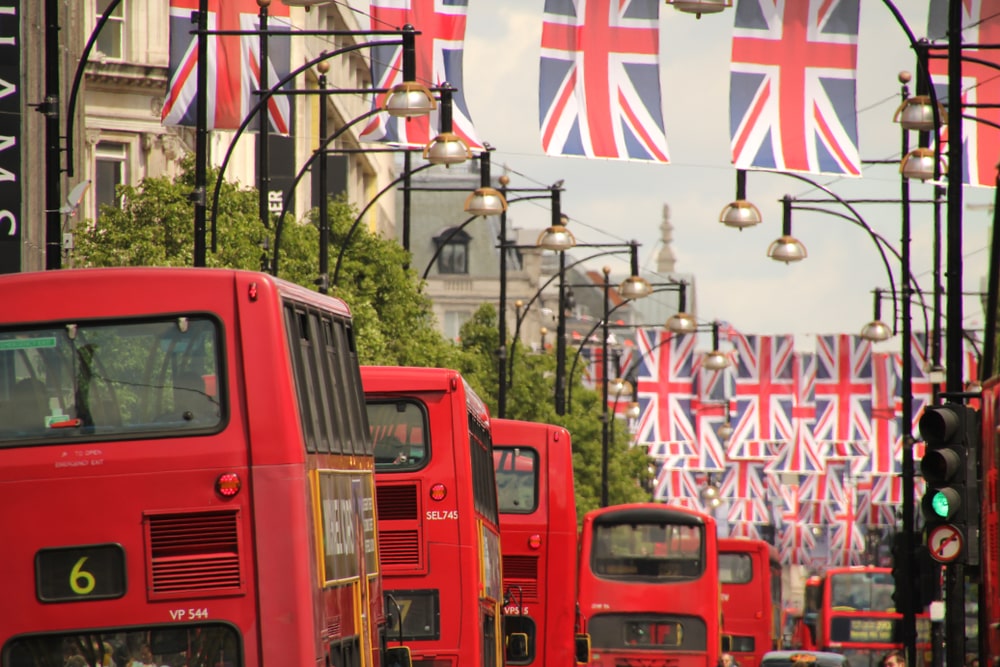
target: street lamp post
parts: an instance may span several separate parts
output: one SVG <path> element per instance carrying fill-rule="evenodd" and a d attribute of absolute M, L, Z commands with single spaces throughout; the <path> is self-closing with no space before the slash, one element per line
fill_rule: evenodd
<path fill-rule="evenodd" d="M 651 287 L 649 283 L 638 275 L 638 244 L 635 240 L 625 244 L 577 244 L 565 226 L 565 218 L 561 215 L 558 225 L 555 221 L 555 204 L 553 210 L 553 225 L 539 237 L 538 246 L 545 249 L 559 251 L 559 283 L 557 325 L 555 389 L 555 407 L 558 415 L 565 415 L 567 410 L 566 393 L 566 277 L 565 250 L 571 247 L 597 248 L 626 247 L 630 250 L 632 274 L 622 283 L 618 291 L 625 300 L 641 298 L 649 294 Z"/>

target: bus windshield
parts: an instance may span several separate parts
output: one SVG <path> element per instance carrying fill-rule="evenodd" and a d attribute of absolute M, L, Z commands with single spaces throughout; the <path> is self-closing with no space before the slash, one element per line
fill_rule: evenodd
<path fill-rule="evenodd" d="M 194 667 L 236 666 L 242 664 L 239 638 L 233 626 L 215 623 L 184 627 L 130 629 L 123 631 L 100 631 L 38 635 L 16 638 L 8 646 L 6 663 L 12 667 L 99 667 L 109 665 L 162 665 Z"/>
<path fill-rule="evenodd" d="M 894 583 L 890 573 L 858 572 L 856 573 L 839 573 L 831 575 L 831 607 L 835 609 L 840 608 L 855 610 L 864 610 L 890 612 L 895 611 L 892 596 L 894 589 Z"/>
<path fill-rule="evenodd" d="M 173 317 L 151 321 L 116 321 L 65 323 L 57 326 L 0 331 L 0 446 L 41 438 L 48 440 L 110 438 L 119 435 L 134 437 L 143 432 L 155 433 L 182 428 L 212 428 L 221 423 L 219 375 L 219 332 L 215 321 L 206 317 Z"/>

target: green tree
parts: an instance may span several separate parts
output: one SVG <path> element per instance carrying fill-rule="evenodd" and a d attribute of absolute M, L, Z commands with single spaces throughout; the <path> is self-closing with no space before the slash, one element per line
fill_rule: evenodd
<path fill-rule="evenodd" d="M 602 446 L 603 440 L 601 394 L 583 386 L 579 371 L 566 381 L 572 386 L 571 403 L 565 415 L 557 415 L 554 406 L 555 357 L 549 353 L 534 353 L 508 340 L 508 353 L 512 358 L 512 380 L 506 398 L 506 418 L 554 424 L 565 427 L 571 433 L 574 456 L 574 478 L 578 517 L 600 506 Z M 497 406 L 499 381 L 496 353 L 499 337 L 497 312 L 491 304 L 484 304 L 461 329 L 461 342 L 464 355 L 462 373 L 495 415 Z M 630 447 L 630 436 L 624 425 L 619 422 L 609 431 L 608 482 L 610 505 L 650 500 L 646 486 L 650 483 L 649 460 L 643 447 Z"/>
<path fill-rule="evenodd" d="M 436 330 L 431 304 L 415 271 L 402 268 L 410 263 L 408 254 L 393 240 L 375 236 L 362 225 L 353 231 L 334 294 L 344 299 L 352 309 L 362 364 L 429 366 L 453 366 L 459 350 Z M 193 205 L 188 196 L 194 187 L 193 160 L 187 159 L 183 173 L 177 179 L 147 178 L 138 186 L 119 186 L 120 207 L 103 206 L 96 224 L 77 227 L 73 266 L 191 266 L 193 262 Z M 218 205 L 217 252 L 207 252 L 206 262 L 209 266 L 256 270 L 267 264 L 265 251 L 276 230 L 266 228 L 259 219 L 257 191 L 222 182 Z M 317 210 L 301 222 L 288 215 L 281 228 L 279 276 L 315 290 L 319 272 Z M 330 202 L 328 208 L 331 229 L 330 256 L 335 259 L 357 212 L 342 199 Z M 217 171 L 209 175 L 208 193 L 213 191 Z"/>

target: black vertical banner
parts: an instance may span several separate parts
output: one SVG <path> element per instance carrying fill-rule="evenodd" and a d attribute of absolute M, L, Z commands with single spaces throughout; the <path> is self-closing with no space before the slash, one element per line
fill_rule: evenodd
<path fill-rule="evenodd" d="M 19 0 L 0 0 L 0 273 L 12 273 L 21 271 L 22 164 L 20 144 L 22 133 L 21 93 L 20 89 L 22 60 Z"/>

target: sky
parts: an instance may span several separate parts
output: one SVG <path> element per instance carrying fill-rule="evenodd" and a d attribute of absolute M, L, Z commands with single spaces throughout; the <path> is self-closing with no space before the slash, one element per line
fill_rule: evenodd
<path fill-rule="evenodd" d="M 781 234 L 781 196 L 823 198 L 825 194 L 781 173 L 750 172 L 747 181 L 747 197 L 761 209 L 763 224 L 740 231 L 718 223 L 719 212 L 735 197 L 735 174 L 729 146 L 729 62 L 734 10 L 697 18 L 662 4 L 660 11 L 660 62 L 661 92 L 670 164 L 548 156 L 541 149 L 538 118 L 539 48 L 544 0 L 470 0 L 467 19 L 463 90 L 480 138 L 496 147 L 492 157 L 494 176 L 509 168 L 512 188 L 545 186 L 563 180 L 562 209 L 571 219 L 572 230 L 580 243 L 639 242 L 642 274 L 654 282 L 664 204 L 669 205 L 677 272 L 695 274 L 699 320 L 726 320 L 743 333 L 810 335 L 858 332 L 872 317 L 873 289 L 890 287 L 886 270 L 875 244 L 861 228 L 832 215 L 795 212 L 792 232 L 806 245 L 807 260 L 789 266 L 766 258 L 767 245 Z M 862 160 L 899 159 L 901 132 L 893 117 L 900 100 L 899 71 L 913 69 L 914 59 L 904 33 L 881 1 L 861 1 L 857 105 Z M 966 188 L 963 230 L 963 278 L 966 292 L 980 290 L 987 268 L 992 189 Z M 844 199 L 899 199 L 900 179 L 896 165 L 869 165 L 861 178 L 841 178 L 827 174 L 808 174 Z M 912 270 L 923 290 L 932 290 L 932 207 L 916 204 L 912 206 Z M 867 223 L 899 249 L 901 206 L 897 203 L 856 206 Z M 531 229 L 548 226 L 548 201 L 513 204 L 507 217 L 513 227 Z M 927 34 L 927 0 L 897 0 L 896 4 L 917 37 Z M 976 296 L 964 300 L 965 329 L 982 329 L 984 317 Z M 912 199 L 930 199 L 933 186 L 915 183 L 910 186 Z M 883 305 L 883 320 L 891 320 L 891 304 Z M 916 308 L 914 330 L 924 326 Z M 601 257 L 592 269 L 613 262 Z M 614 269 L 627 274 L 627 265 Z"/>

